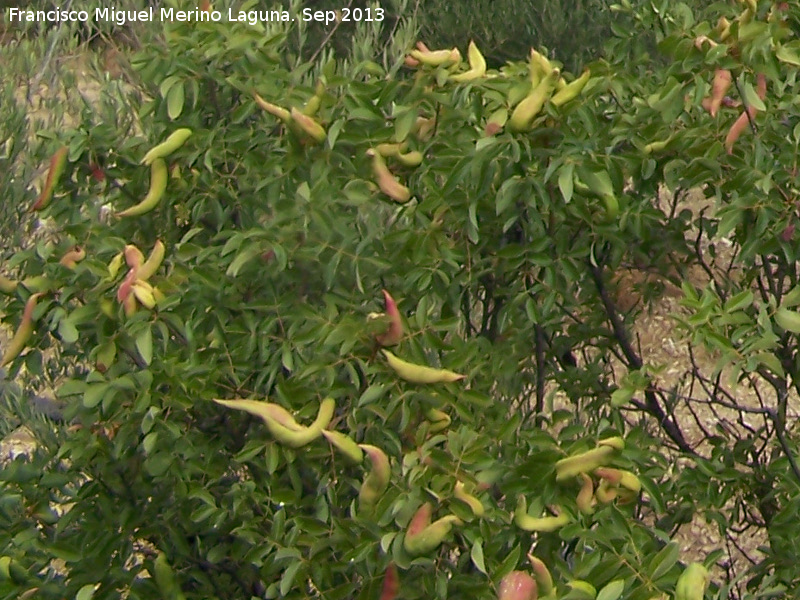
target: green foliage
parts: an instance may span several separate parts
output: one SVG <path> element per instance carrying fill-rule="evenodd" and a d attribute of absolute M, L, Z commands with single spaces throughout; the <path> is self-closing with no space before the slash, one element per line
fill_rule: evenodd
<path fill-rule="evenodd" d="M 579 96 L 559 107 L 547 103 L 530 131 L 486 133 L 487 122 L 512 110 L 532 90 L 528 63 L 511 63 L 472 83 L 454 84 L 446 67 L 401 71 L 412 30 L 372 24 L 354 39 L 350 60 L 337 60 L 324 49 L 317 63 L 304 62 L 305 26 L 277 23 L 164 23 L 163 40 L 133 57 L 140 90 L 109 86 L 75 127 L 56 126 L 39 134 L 49 144 L 30 148 L 42 164 L 62 144 L 69 148 L 68 165 L 49 208 L 35 216 L 51 223 L 46 237 L 23 239 L 6 272 L 22 283 L 3 300 L 8 324 L 16 329 L 29 294 L 42 290 L 28 349 L 9 363 L 10 375 L 51 384 L 64 405 L 62 425 L 42 419 L 34 452 L 5 462 L 0 472 L 0 592 L 4 597 L 156 598 L 376 598 L 390 562 L 398 566 L 402 598 L 495 597 L 501 579 L 514 569 L 526 570 L 529 549 L 550 568 L 559 595 L 574 578 L 590 582 L 604 599 L 647 600 L 673 591 L 687 561 L 670 536 L 699 511 L 725 535 L 758 512 L 771 552 L 748 573 L 748 590 L 715 578 L 709 595 L 766 598 L 797 585 L 793 520 L 797 499 L 786 400 L 796 376 L 794 339 L 774 315 L 798 306 L 795 248 L 783 233 L 796 216 L 785 198 L 797 145 L 782 120 L 794 120 L 793 72 L 770 51 L 783 26 L 761 13 L 751 39 L 728 51 L 696 48 L 694 37 L 712 30 L 683 4 L 624 13 L 645 26 L 669 60 L 662 70 L 649 67 L 646 45 L 635 45 L 590 65 L 592 78 Z M 645 364 L 628 333 L 633 318 L 615 304 L 615 273 L 632 265 L 679 269 L 706 258 L 692 236 L 729 234 L 741 250 L 743 275 L 700 291 L 683 286 L 693 342 L 721 351 L 724 363 L 770 384 L 777 395 L 751 411 L 764 421 L 752 436 L 704 432 L 711 449 L 694 447 L 674 410 L 685 399 L 650 382 L 660 365 Z M 597 502 L 591 515 L 577 509 L 581 479 L 555 480 L 555 463 L 618 435 L 626 440 L 607 460 L 639 477 L 645 496 L 620 488 L 615 501 Z M 728 108 L 713 121 L 700 108 L 716 67 L 732 68 L 745 99 L 757 98 L 757 73 L 767 74 L 770 92 L 757 132 L 740 138 L 729 155 L 720 141 L 739 112 Z M 384 328 L 382 288 L 398 302 L 405 335 L 393 352 L 404 360 L 463 373 L 466 381 L 425 385 L 403 382 L 387 364 L 375 340 Z M 329 397 L 336 402 L 330 428 L 383 451 L 389 460 L 389 485 L 372 506 L 358 496 L 369 471 L 383 468 L 375 457 L 355 465 L 311 426 Z M 154 211 L 135 217 L 116 217 L 148 193 L 151 173 L 141 157 L 180 127 L 194 133 L 168 157 L 167 191 Z M 404 142 L 425 157 L 416 168 L 386 157 L 392 176 L 412 193 L 409 203 L 393 202 L 367 151 L 387 142 Z M 434 520 L 452 514 L 460 520 L 433 551 L 411 556 L 404 541 L 413 516 L 428 501 Z M 692 218 L 654 200 L 664 187 L 676 193 L 699 186 L 721 201 L 718 213 Z M 525 532 L 514 523 L 518 496 L 526 499 L 529 517 L 566 513 L 571 522 L 556 531 Z M 269 399 L 286 429 L 213 400 Z M 142 278 L 134 245 L 147 257 L 160 239 L 167 258 L 150 276 Z M 736 402 L 699 369 L 692 373 L 717 409 Z M 324 140 L 305 132 L 295 112 L 305 110 L 324 130 Z M 457 481 L 481 501 L 483 516 L 454 495 Z M 22 209 L 36 197 L 15 179 L 7 181 Z M 452 422 L 440 432 L 424 417 L 433 408 L 447 413 Z M 87 255 L 71 269 L 60 259 L 78 243 Z M 367 47 L 388 39 L 386 52 L 369 57 Z M 672 469 L 679 453 L 696 468 Z M 298 431 L 315 439 L 294 448 Z M 698 558 L 711 567 L 723 553 Z"/>

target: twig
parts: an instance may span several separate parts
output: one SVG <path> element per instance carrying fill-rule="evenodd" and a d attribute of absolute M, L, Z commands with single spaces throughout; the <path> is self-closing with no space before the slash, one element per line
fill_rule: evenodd
<path fill-rule="evenodd" d="M 627 333 L 603 280 L 602 267 L 593 265 L 589 262 L 590 273 L 594 281 L 612 328 L 613 333 L 630 367 L 637 370 L 642 368 L 643 363 L 640 357 L 631 346 Z M 678 446 L 684 452 L 693 456 L 697 455 L 693 448 L 688 444 L 676 422 L 668 418 L 662 407 L 659 403 L 652 387 L 645 390 L 645 403 L 647 412 L 654 416 L 667 434 Z"/>
<path fill-rule="evenodd" d="M 335 33 L 338 29 L 343 21 L 339 19 L 337 19 L 335 24 L 328 33 L 325 37 L 320 45 L 317 49 L 311 56 L 307 62 L 313 63 L 317 57 L 322 51 Z M 350 0 L 346 8 L 350 9 L 354 0 Z"/>
<path fill-rule="evenodd" d="M 27 90 L 26 97 L 28 104 L 32 104 L 31 90 L 37 90 L 45 73 L 46 72 L 53 57 L 57 45 L 60 40 L 61 34 L 65 27 L 64 23 L 60 23 L 57 28 L 52 41 L 45 56 L 41 69 L 34 78 Z M 68 0 L 65 4 L 64 9 L 68 11 L 72 5 L 72 0 Z"/>

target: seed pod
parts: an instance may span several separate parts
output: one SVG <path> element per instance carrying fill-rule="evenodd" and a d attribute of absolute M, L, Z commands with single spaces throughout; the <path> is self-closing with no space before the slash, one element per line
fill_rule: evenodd
<path fill-rule="evenodd" d="M 468 49 L 468 58 L 470 66 L 469 70 L 463 73 L 451 76 L 450 79 L 458 83 L 466 82 L 481 78 L 485 76 L 487 65 L 484 57 L 473 41 L 470 41 Z"/>
<path fill-rule="evenodd" d="M 352 463 L 357 464 L 363 462 L 363 451 L 353 439 L 346 435 L 338 431 L 322 430 L 322 435 L 348 459 Z"/>
<path fill-rule="evenodd" d="M 139 269 L 144 261 L 144 256 L 140 250 L 134 244 L 129 244 L 124 247 L 123 253 L 126 263 L 131 269 Z"/>
<path fill-rule="evenodd" d="M 750 105 L 740 115 L 731 127 L 726 137 L 724 145 L 728 154 L 732 154 L 734 144 L 755 118 L 758 112 L 756 106 Z M 757 84 L 756 91 L 759 98 L 764 101 L 766 95 L 766 87 L 767 83 L 764 73 L 757 75 Z"/>
<path fill-rule="evenodd" d="M 76 267 L 78 262 L 82 261 L 86 255 L 85 249 L 80 246 L 76 245 L 64 254 L 59 261 L 59 264 L 73 270 Z"/>
<path fill-rule="evenodd" d="M 731 24 L 726 17 L 721 16 L 718 21 L 715 28 L 715 32 L 719 37 L 720 41 L 724 43 L 730 36 L 730 30 Z"/>
<path fill-rule="evenodd" d="M 412 133 L 421 141 L 428 141 L 436 126 L 436 118 L 434 117 L 426 118 L 421 116 L 416 119 L 414 127 L 412 129 Z"/>
<path fill-rule="evenodd" d="M 134 295 L 141 305 L 150 310 L 155 309 L 156 301 L 153 287 L 148 283 L 139 279 L 132 282 L 132 290 Z"/>
<path fill-rule="evenodd" d="M 9 295 L 13 293 L 17 288 L 18 282 L 10 279 L 0 274 L 0 292 Z"/>
<path fill-rule="evenodd" d="M 137 279 L 137 268 L 131 268 L 126 277 L 120 285 L 117 292 L 117 298 L 120 303 L 124 303 L 128 297 L 132 295 L 133 291 L 133 284 Z"/>
<path fill-rule="evenodd" d="M 415 167 L 419 166 L 422 162 L 424 157 L 420 151 L 413 151 L 406 153 L 398 153 L 395 157 L 403 166 L 410 167 Z"/>
<path fill-rule="evenodd" d="M 641 491 L 641 482 L 635 474 L 629 471 L 605 467 L 600 467 L 594 470 L 594 474 L 603 479 L 607 480 L 612 484 L 616 486 L 620 486 L 637 494 Z"/>
<path fill-rule="evenodd" d="M 665 150 L 668 145 L 672 139 L 672 135 L 670 137 L 664 140 L 660 140 L 649 143 L 644 147 L 644 153 L 648 155 L 653 153 L 657 153 Z"/>
<path fill-rule="evenodd" d="M 193 133 L 191 129 L 185 128 L 181 128 L 171 133 L 165 141 L 149 150 L 142 159 L 141 164 L 146 165 L 151 165 L 158 159 L 162 159 L 169 155 L 181 147 Z"/>
<path fill-rule="evenodd" d="M 412 537 L 419 535 L 425 528 L 431 524 L 432 514 L 433 508 L 430 502 L 424 502 L 417 510 L 409 523 L 406 533 L 406 537 Z"/>
<path fill-rule="evenodd" d="M 603 466 L 609 463 L 618 450 L 609 446 L 600 446 L 591 450 L 557 461 L 555 465 L 556 469 L 556 480 L 561 481 L 572 478 L 582 473 L 589 473 L 598 467 Z"/>
<path fill-rule="evenodd" d="M 591 73 L 589 69 L 585 69 L 581 76 L 576 79 L 554 94 L 550 101 L 554 106 L 558 107 L 570 101 L 578 96 L 583 90 L 591 77 Z"/>
<path fill-rule="evenodd" d="M 18 327 L 12 338 L 8 344 L 0 362 L 0 367 L 4 367 L 13 361 L 22 351 L 32 335 L 34 327 L 33 312 L 42 293 L 35 293 L 28 298 L 25 305 L 22 318 Z"/>
<path fill-rule="evenodd" d="M 30 208 L 31 211 L 38 211 L 47 207 L 50 203 L 52 199 L 55 187 L 58 183 L 65 169 L 68 153 L 68 147 L 61 147 L 52 155 L 48 172 L 43 188 L 38 198 Z"/>
<path fill-rule="evenodd" d="M 598 441 L 597 444 L 600 447 L 610 447 L 620 451 L 624 450 L 625 446 L 625 443 L 623 438 L 619 436 L 613 436 L 615 437 L 606 438 Z"/>
<path fill-rule="evenodd" d="M 290 113 L 292 121 L 309 137 L 316 143 L 321 143 L 325 141 L 327 137 L 327 133 L 320 123 L 311 117 L 294 108 L 292 108 Z"/>
<path fill-rule="evenodd" d="M 394 562 L 390 562 L 387 566 L 384 577 L 381 594 L 379 600 L 395 600 L 399 592 L 399 576 L 397 568 Z"/>
<path fill-rule="evenodd" d="M 168 177 L 168 172 L 166 164 L 162 159 L 156 158 L 150 163 L 151 167 L 151 174 L 150 187 L 148 193 L 141 202 L 123 211 L 117 213 L 116 217 L 138 216 L 154 210 L 159 203 L 166 189 Z"/>
<path fill-rule="evenodd" d="M 485 513 L 485 509 L 482 502 L 478 498 L 473 495 L 468 493 L 465 489 L 464 483 L 460 481 L 457 481 L 454 488 L 454 496 L 469 506 L 473 513 L 477 517 L 482 517 Z"/>
<path fill-rule="evenodd" d="M 114 256 L 107 266 L 110 279 L 115 279 L 121 268 L 122 264 L 125 259 L 124 252 L 120 252 Z"/>
<path fill-rule="evenodd" d="M 724 97 L 731 85 L 732 81 L 732 75 L 730 71 L 726 69 L 716 69 L 712 87 L 711 99 L 709 107 L 709 112 L 714 118 L 722 104 Z"/>
<path fill-rule="evenodd" d="M 258 94 L 254 92 L 253 95 L 257 105 L 270 114 L 276 117 L 283 122 L 288 124 L 291 120 L 291 113 L 286 109 L 266 101 Z"/>
<path fill-rule="evenodd" d="M 466 378 L 466 376 L 449 370 L 432 368 L 427 366 L 414 364 L 400 359 L 387 350 L 381 350 L 387 359 L 388 364 L 396 373 L 401 378 L 411 383 L 424 384 L 447 382 L 456 382 Z"/>
<path fill-rule="evenodd" d="M 530 94 L 517 105 L 509 118 L 508 125 L 512 131 L 521 132 L 529 131 L 535 119 L 541 111 L 554 89 L 561 72 L 557 69 L 553 69 L 533 90 Z"/>
<path fill-rule="evenodd" d="M 370 459 L 372 467 L 370 471 L 362 483 L 359 494 L 359 509 L 362 511 L 371 511 L 388 488 L 391 475 L 391 470 L 388 457 L 380 448 L 366 444 L 359 444 L 359 446 L 367 455 Z"/>
<path fill-rule="evenodd" d="M 538 594 L 536 581 L 526 572 L 514 570 L 503 577 L 499 586 L 498 595 L 498 600 L 537 600 Z"/>
<path fill-rule="evenodd" d="M 375 150 L 384 158 L 397 156 L 399 154 L 405 151 L 408 145 L 404 142 L 402 143 L 381 143 L 375 146 Z"/>
<path fill-rule="evenodd" d="M 411 195 L 410 189 L 401 184 L 390 171 L 381 155 L 373 149 L 369 149 L 366 155 L 372 158 L 372 167 L 379 189 L 386 195 L 397 202 L 404 203 L 410 199 Z"/>
<path fill-rule="evenodd" d="M 545 563 L 537 557 L 529 553 L 527 556 L 532 568 L 539 592 L 544 596 L 548 596 L 554 592 L 555 588 L 551 573 Z"/>
<path fill-rule="evenodd" d="M 314 95 L 308 100 L 302 110 L 303 114 L 311 117 L 315 116 L 319 109 L 325 93 L 325 86 L 323 81 L 317 82 Z"/>
<path fill-rule="evenodd" d="M 709 577 L 709 573 L 703 564 L 695 562 L 688 565 L 678 579 L 675 590 L 675 600 L 703 600 L 708 583 Z"/>
<path fill-rule="evenodd" d="M 283 425 L 278 421 L 268 417 L 265 420 L 267 427 L 273 437 L 281 444 L 293 448 L 299 448 L 306 445 L 322 435 L 322 431 L 326 428 L 332 419 L 335 407 L 335 401 L 331 398 L 325 398 L 320 404 L 317 417 L 311 425 L 298 431 L 289 428 Z"/>
<path fill-rule="evenodd" d="M 565 511 L 556 516 L 532 517 L 527 514 L 527 502 L 524 495 L 520 494 L 518 498 L 517 506 L 514 515 L 514 523 L 521 529 L 526 531 L 549 532 L 553 532 L 567 524 L 571 521 L 570 517 Z"/>
<path fill-rule="evenodd" d="M 432 551 L 439 547 L 454 525 L 464 524 L 459 518 L 453 515 L 443 517 L 432 523 L 430 522 L 432 510 L 430 503 L 424 503 L 412 519 L 404 538 L 403 545 L 407 553 L 412 556 L 418 556 Z"/>
<path fill-rule="evenodd" d="M 430 422 L 429 433 L 437 433 L 447 428 L 451 422 L 450 416 L 446 412 L 433 408 L 429 408 L 425 414 L 425 418 Z"/>
<path fill-rule="evenodd" d="M 593 505 L 594 493 L 594 489 L 593 482 L 590 476 L 585 473 L 579 473 L 580 476 L 583 481 L 582 486 L 576 498 L 576 504 L 581 512 L 586 515 L 591 515 L 594 511 Z"/>
<path fill-rule="evenodd" d="M 745 111 L 743 111 L 734 123 L 729 130 L 724 143 L 727 154 L 733 154 L 733 147 L 735 143 L 748 126 L 751 118 L 754 118 L 757 110 L 751 106 Z"/>
<path fill-rule="evenodd" d="M 162 263 L 165 255 L 165 246 L 161 240 L 156 240 L 156 241 L 146 261 L 141 266 L 138 272 L 138 278 L 144 281 L 148 280 L 158 269 Z"/>
<path fill-rule="evenodd" d="M 603 504 L 608 504 L 614 501 L 619 492 L 619 489 L 607 480 L 603 479 L 600 482 L 595 491 L 595 496 L 598 501 Z"/>
<path fill-rule="evenodd" d="M 549 74 L 554 70 L 552 65 L 548 58 L 531 47 L 529 62 L 529 74 L 532 88 L 534 88 Z M 554 86 L 558 84 L 555 81 Z M 561 76 L 559 75 L 556 79 L 557 79 Z"/>
<path fill-rule="evenodd" d="M 306 428 L 299 424 L 289 412 L 281 406 L 276 404 L 263 401 L 245 399 L 237 400 L 228 400 L 214 399 L 214 402 L 232 409 L 240 410 L 261 418 L 266 422 L 268 419 L 276 422 L 293 431 L 302 431 Z"/>
<path fill-rule="evenodd" d="M 385 304 L 385 313 L 389 319 L 389 324 L 385 332 L 376 337 L 378 344 L 384 347 L 393 346 L 399 343 L 403 336 L 403 328 L 401 316 L 399 310 L 395 301 L 389 293 L 384 288 L 383 292 Z"/>
<path fill-rule="evenodd" d="M 137 304 L 135 294 L 131 293 L 126 296 L 122 302 L 124 311 L 126 317 L 132 317 L 135 313 L 137 309 Z"/>
<path fill-rule="evenodd" d="M 443 50 L 433 51 L 412 50 L 409 54 L 413 59 L 424 65 L 434 67 L 446 67 L 455 65 L 461 62 L 461 56 L 460 51 L 456 48 Z"/>

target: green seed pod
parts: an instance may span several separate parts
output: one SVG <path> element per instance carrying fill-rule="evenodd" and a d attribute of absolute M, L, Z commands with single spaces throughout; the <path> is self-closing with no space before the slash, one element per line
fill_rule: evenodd
<path fill-rule="evenodd" d="M 51 202 L 55 187 L 58 183 L 62 175 L 66 165 L 68 153 L 68 147 L 62 147 L 55 152 L 51 158 L 48 174 L 45 183 L 39 196 L 29 210 L 36 211 L 46 208 Z"/>
<path fill-rule="evenodd" d="M 562 481 L 577 476 L 581 473 L 588 473 L 601 466 L 608 464 L 616 452 L 616 449 L 606 446 L 601 446 L 585 452 L 566 458 L 560 460 L 556 462 L 556 481 Z"/>
<path fill-rule="evenodd" d="M 412 556 L 418 556 L 435 550 L 444 540 L 454 525 L 460 525 L 464 522 L 454 515 L 448 515 L 431 523 L 432 506 L 426 502 L 417 511 L 411 521 L 405 535 L 403 545 L 407 553 Z"/>
<path fill-rule="evenodd" d="M 168 170 L 165 162 L 161 158 L 156 158 L 150 163 L 151 167 L 151 172 L 150 187 L 148 193 L 142 201 L 135 205 L 123 211 L 117 213 L 116 217 L 121 217 L 138 216 L 149 212 L 156 208 L 164 194 L 167 185 L 168 177 Z"/>
<path fill-rule="evenodd" d="M 485 513 L 485 508 L 479 498 L 467 492 L 463 482 L 457 481 L 454 488 L 454 496 L 469 506 L 473 513 L 477 517 L 482 517 Z"/>
<path fill-rule="evenodd" d="M 169 155 L 181 147 L 193 133 L 191 129 L 185 128 L 181 128 L 172 133 L 165 141 L 149 150 L 142 159 L 141 164 L 146 165 L 151 165 L 157 159 L 162 159 Z"/>
<path fill-rule="evenodd" d="M 547 596 L 551 594 L 555 591 L 555 588 L 551 573 L 545 563 L 537 557 L 529 553 L 527 557 L 531 565 L 538 588 L 538 590 L 543 596 Z"/>
<path fill-rule="evenodd" d="M 520 494 L 514 516 L 514 521 L 517 526 L 525 531 L 552 532 L 562 527 L 570 522 L 570 516 L 565 511 L 556 516 L 532 517 L 527 514 L 527 502 L 524 495 Z"/>
<path fill-rule="evenodd" d="M 391 475 L 391 470 L 388 457 L 380 448 L 366 444 L 359 444 L 359 446 L 367 455 L 370 459 L 372 466 L 370 471 L 362 483 L 359 494 L 359 510 L 368 512 L 373 510 L 378 501 L 388 488 Z"/>
<path fill-rule="evenodd" d="M 346 435 L 337 431 L 322 430 L 322 435 L 350 461 L 355 464 L 360 464 L 363 460 L 363 451 L 353 439 Z"/>
<path fill-rule="evenodd" d="M 709 573 L 703 564 L 695 562 L 688 565 L 678 579 L 675 590 L 675 600 L 703 600 L 708 583 L 709 577 Z"/>

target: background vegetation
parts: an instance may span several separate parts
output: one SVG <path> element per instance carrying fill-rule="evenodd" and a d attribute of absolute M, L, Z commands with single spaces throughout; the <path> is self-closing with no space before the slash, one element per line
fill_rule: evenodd
<path fill-rule="evenodd" d="M 541 2 L 517 19 L 498 16 L 503 3 L 488 4 L 480 21 L 449 4 L 395 2 L 386 22 L 332 31 L 305 25 L 165 24 L 117 29 L 11 27 L 1 51 L 0 180 L 3 192 L 3 274 L 20 284 L 3 300 L 4 321 L 15 331 L 31 293 L 41 291 L 34 334 L 3 380 L 3 428 L 26 424 L 37 446 L 4 462 L 0 475 L 0 592 L 4 597 L 81 598 L 369 598 L 380 597 L 385 574 L 398 567 L 401 598 L 496 597 L 499 583 L 511 570 L 530 570 L 525 554 L 531 551 L 552 571 L 558 597 L 575 597 L 568 582 L 586 580 L 604 600 L 670 597 L 687 562 L 700 561 L 713 571 L 706 598 L 766 598 L 792 594 L 798 585 L 796 427 L 797 329 L 798 281 L 794 176 L 800 135 L 796 131 L 797 8 L 764 3 L 744 19 L 744 5 L 723 2 L 699 11 L 684 3 L 595 5 L 560 12 Z M 683 324 L 691 351 L 713 353 L 718 369 L 695 363 L 682 376 L 688 387 L 662 387 L 656 375 L 668 365 L 647 362 L 631 333 L 647 306 L 621 307 L 618 274 L 631 269 L 654 272 L 681 289 Z M 351 464 L 321 437 L 298 449 L 279 444 L 258 418 L 215 404 L 214 398 L 269 398 L 308 424 L 328 396 L 337 404 L 331 428 L 383 450 L 390 459 L 390 485 L 371 512 L 357 500 L 370 463 Z M 529 46 L 545 46 L 570 80 L 588 66 L 593 76 L 579 99 L 546 110 L 530 132 L 486 135 L 486 122 L 517 104 L 529 91 Z M 613 465 L 636 474 L 644 489 L 634 502 L 599 503 L 591 515 L 577 509 L 580 480 L 555 481 L 555 463 L 611 437 L 625 438 Z M 422 387 L 399 380 L 375 345 L 382 326 L 367 315 L 383 309 L 382 288 L 398 299 L 405 331 L 397 356 L 465 373 L 467 381 Z M 444 69 L 403 67 L 403 58 L 420 37 L 436 48 L 478 40 L 497 76 L 457 85 Z M 130 243 L 149 253 L 160 239 L 167 258 L 150 282 L 165 293 L 154 308 L 126 315 L 116 298 L 129 267 L 109 268 Z M 139 163 L 147 150 L 184 126 L 194 134 L 173 156 L 166 198 L 155 211 L 131 219 L 112 215 L 145 196 L 151 171 Z M 368 148 L 402 139 L 425 156 L 417 168 L 389 165 L 414 196 L 408 204 L 394 203 L 377 189 Z M 463 521 L 431 551 L 411 556 L 403 544 L 411 517 L 424 502 Z M 317 145 L 257 106 L 252 92 L 281 107 L 304 107 L 319 84 L 325 141 Z M 700 516 L 723 542 L 706 556 L 681 555 L 675 533 Z M 48 209 L 29 213 L 51 155 L 67 146 L 67 167 Z M 527 532 L 513 519 L 520 493 L 535 516 L 561 511 L 571 522 L 555 531 Z M 726 105 L 714 119 L 701 107 L 720 68 L 736 76 Z M 735 560 L 737 539 L 759 535 L 766 541 L 749 565 Z M 745 105 L 759 108 L 729 153 L 725 138 Z M 680 201 L 697 189 L 715 208 L 698 214 L 679 210 Z M 478 515 L 453 492 L 460 481 L 479 499 L 486 512 Z M 59 260 L 75 244 L 86 249 L 86 258 L 71 269 Z M 432 409 L 445 411 L 452 422 L 440 432 L 424 417 Z M 715 249 L 724 236 L 734 268 L 723 272 Z M 46 417 L 30 395 L 55 392 Z M 621 210 L 613 215 L 607 195 L 595 181 L 608 181 Z M 414 133 L 419 118 L 436 120 L 430 134 Z M 720 15 L 733 22 L 728 39 L 716 28 Z M 692 268 L 706 272 L 707 285 L 692 283 Z M 737 395 L 745 387 L 755 392 L 753 404 Z M 164 560 L 176 581 L 164 583 Z M 769 91 L 759 99 L 759 75 Z"/>

